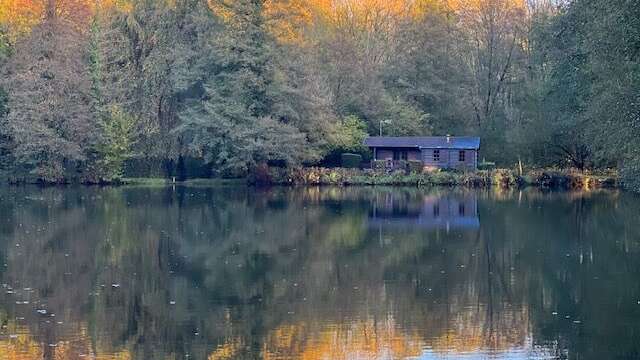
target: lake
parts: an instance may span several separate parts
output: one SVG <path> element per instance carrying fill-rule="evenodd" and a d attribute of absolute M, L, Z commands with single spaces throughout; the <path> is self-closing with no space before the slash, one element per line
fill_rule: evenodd
<path fill-rule="evenodd" d="M 0 187 L 0 359 L 487 359 L 640 359 L 640 198 L 624 192 L 557 193 L 529 189 L 521 191 L 381 188 L 281 188 L 261 189 L 233 186 L 213 188 L 179 187 L 62 188 Z"/>

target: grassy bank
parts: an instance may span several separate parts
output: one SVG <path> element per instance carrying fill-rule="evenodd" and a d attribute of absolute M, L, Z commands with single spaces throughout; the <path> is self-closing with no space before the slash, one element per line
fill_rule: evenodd
<path fill-rule="evenodd" d="M 119 184 L 131 186 L 159 186 L 163 187 L 169 185 L 174 185 L 191 186 L 195 187 L 200 186 L 205 187 L 227 185 L 245 185 L 248 181 L 245 179 L 232 179 L 212 178 L 208 179 L 206 178 L 190 179 L 183 181 L 178 181 L 174 182 L 172 179 L 160 178 L 123 178 Z"/>
<path fill-rule="evenodd" d="M 619 183 L 616 173 L 597 173 L 550 169 L 530 170 L 525 172 L 521 175 L 516 171 L 508 169 L 482 170 L 473 172 L 439 171 L 419 173 L 415 172 L 409 173 L 402 171 L 391 172 L 355 169 L 327 168 L 312 167 L 312 168 L 278 169 L 272 168 L 266 173 L 260 174 L 251 178 L 250 182 L 258 184 L 289 185 L 335 185 L 339 186 L 358 185 L 413 186 L 451 186 L 488 187 L 492 186 L 511 187 L 535 186 L 543 188 L 585 189 L 617 187 Z"/>

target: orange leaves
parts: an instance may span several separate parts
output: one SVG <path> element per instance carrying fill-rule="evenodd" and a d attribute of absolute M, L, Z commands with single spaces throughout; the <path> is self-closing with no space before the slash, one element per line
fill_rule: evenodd
<path fill-rule="evenodd" d="M 486 11 L 488 7 L 500 6 L 515 10 L 525 8 L 524 0 L 265 0 L 264 10 L 267 18 L 272 20 L 270 24 L 272 31 L 280 40 L 292 42 L 302 42 L 306 30 L 315 26 L 323 27 L 325 31 L 339 27 L 370 31 L 386 31 L 392 29 L 397 22 L 422 16 L 431 11 L 441 11 L 446 10 L 457 13 L 479 12 Z M 228 14 L 218 6 L 217 10 L 218 14 Z M 218 2 L 226 0 L 210 0 L 210 2 Z"/>
<path fill-rule="evenodd" d="M 94 2 L 89 0 L 54 0 L 56 4 L 56 16 L 75 25 L 79 29 L 83 29 L 87 27 L 90 22 L 95 9 L 94 8 Z"/>
<path fill-rule="evenodd" d="M 280 40 L 286 42 L 297 42 L 301 41 L 301 34 L 300 30 L 311 22 L 313 18 L 312 10 L 308 5 L 307 1 L 303 0 L 267 0 L 265 3 L 265 17 L 271 20 L 270 26 L 273 34 Z"/>
<path fill-rule="evenodd" d="M 233 16 L 233 12 L 230 6 L 230 2 L 227 0 L 207 0 L 210 9 L 218 16 L 223 19 L 228 20 Z"/>
<path fill-rule="evenodd" d="M 45 7 L 52 6 L 56 17 L 72 24 L 76 27 L 85 28 L 88 24 L 95 9 L 96 2 L 90 0 L 0 0 L 0 26 L 4 27 L 8 30 L 11 41 L 14 42 L 17 38 L 30 32 L 33 27 L 43 21 L 46 16 Z M 118 0 L 105 0 L 107 1 L 119 2 Z M 96 3 L 100 4 L 106 1 Z"/>
<path fill-rule="evenodd" d="M 265 18 L 273 34 L 280 40 L 286 42 L 304 42 L 304 36 L 307 30 L 314 27 L 319 27 L 329 31 L 338 27 L 348 27 L 363 30 L 380 30 L 387 29 L 400 20 L 417 16 L 425 12 L 426 7 L 424 3 L 436 2 L 441 3 L 446 0 L 264 0 L 263 9 Z M 209 5 L 213 12 L 222 18 L 229 21 L 233 16 L 233 0 L 208 0 Z"/>
<path fill-rule="evenodd" d="M 382 30 L 391 27 L 395 22 L 408 17 L 416 16 L 419 12 L 418 2 L 425 0 L 267 0 L 265 4 L 265 11 L 269 18 L 275 19 L 272 24 L 272 29 L 280 40 L 302 42 L 304 31 L 315 26 L 322 27 L 330 31 L 334 28 L 343 27 L 364 30 Z"/>
<path fill-rule="evenodd" d="M 236 358 L 239 352 L 245 345 L 241 338 L 234 338 L 226 341 L 225 343 L 221 345 L 213 352 L 206 358 L 209 360 L 230 360 Z"/>
<path fill-rule="evenodd" d="M 263 355 L 264 360 L 287 358 L 292 358 L 309 360 L 332 359 L 340 360 L 344 359 L 365 358 L 369 359 L 389 357 L 396 358 L 402 358 L 415 357 L 419 355 L 424 341 L 416 334 L 402 332 L 397 326 L 394 319 L 390 318 L 385 322 L 375 322 L 371 320 L 363 320 L 350 323 L 316 326 L 302 323 L 287 325 L 282 325 L 269 333 L 264 344 Z"/>
<path fill-rule="evenodd" d="M 3 359 L 14 360 L 27 360 L 42 359 L 44 354 L 43 353 L 41 344 L 34 340 L 33 338 L 26 328 L 18 326 L 10 321 L 9 326 L 15 330 L 19 330 L 19 334 L 7 339 L 0 341 L 0 353 Z"/>
<path fill-rule="evenodd" d="M 42 1 L 26 0 L 0 0 L 0 26 L 6 27 L 8 31 L 10 40 L 13 42 L 21 35 L 26 33 L 42 19 L 44 11 L 44 4 Z"/>

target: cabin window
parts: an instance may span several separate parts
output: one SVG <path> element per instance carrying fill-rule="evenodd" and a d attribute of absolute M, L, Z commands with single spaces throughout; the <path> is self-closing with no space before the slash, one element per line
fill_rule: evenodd
<path fill-rule="evenodd" d="M 464 150 L 460 150 L 462 151 L 459 151 L 459 162 L 465 162 L 466 155 Z"/>
<path fill-rule="evenodd" d="M 439 162 L 440 160 L 440 150 L 433 150 L 433 161 L 435 162 Z"/>

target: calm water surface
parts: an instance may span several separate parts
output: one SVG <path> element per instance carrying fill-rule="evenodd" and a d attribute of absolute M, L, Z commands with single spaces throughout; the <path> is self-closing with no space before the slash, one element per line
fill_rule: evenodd
<path fill-rule="evenodd" d="M 640 198 L 620 192 L 561 193 L 365 188 L 314 188 L 257 190 L 240 187 L 202 188 L 66 188 L 0 187 L 0 359 L 457 359 L 640 359 Z"/>

